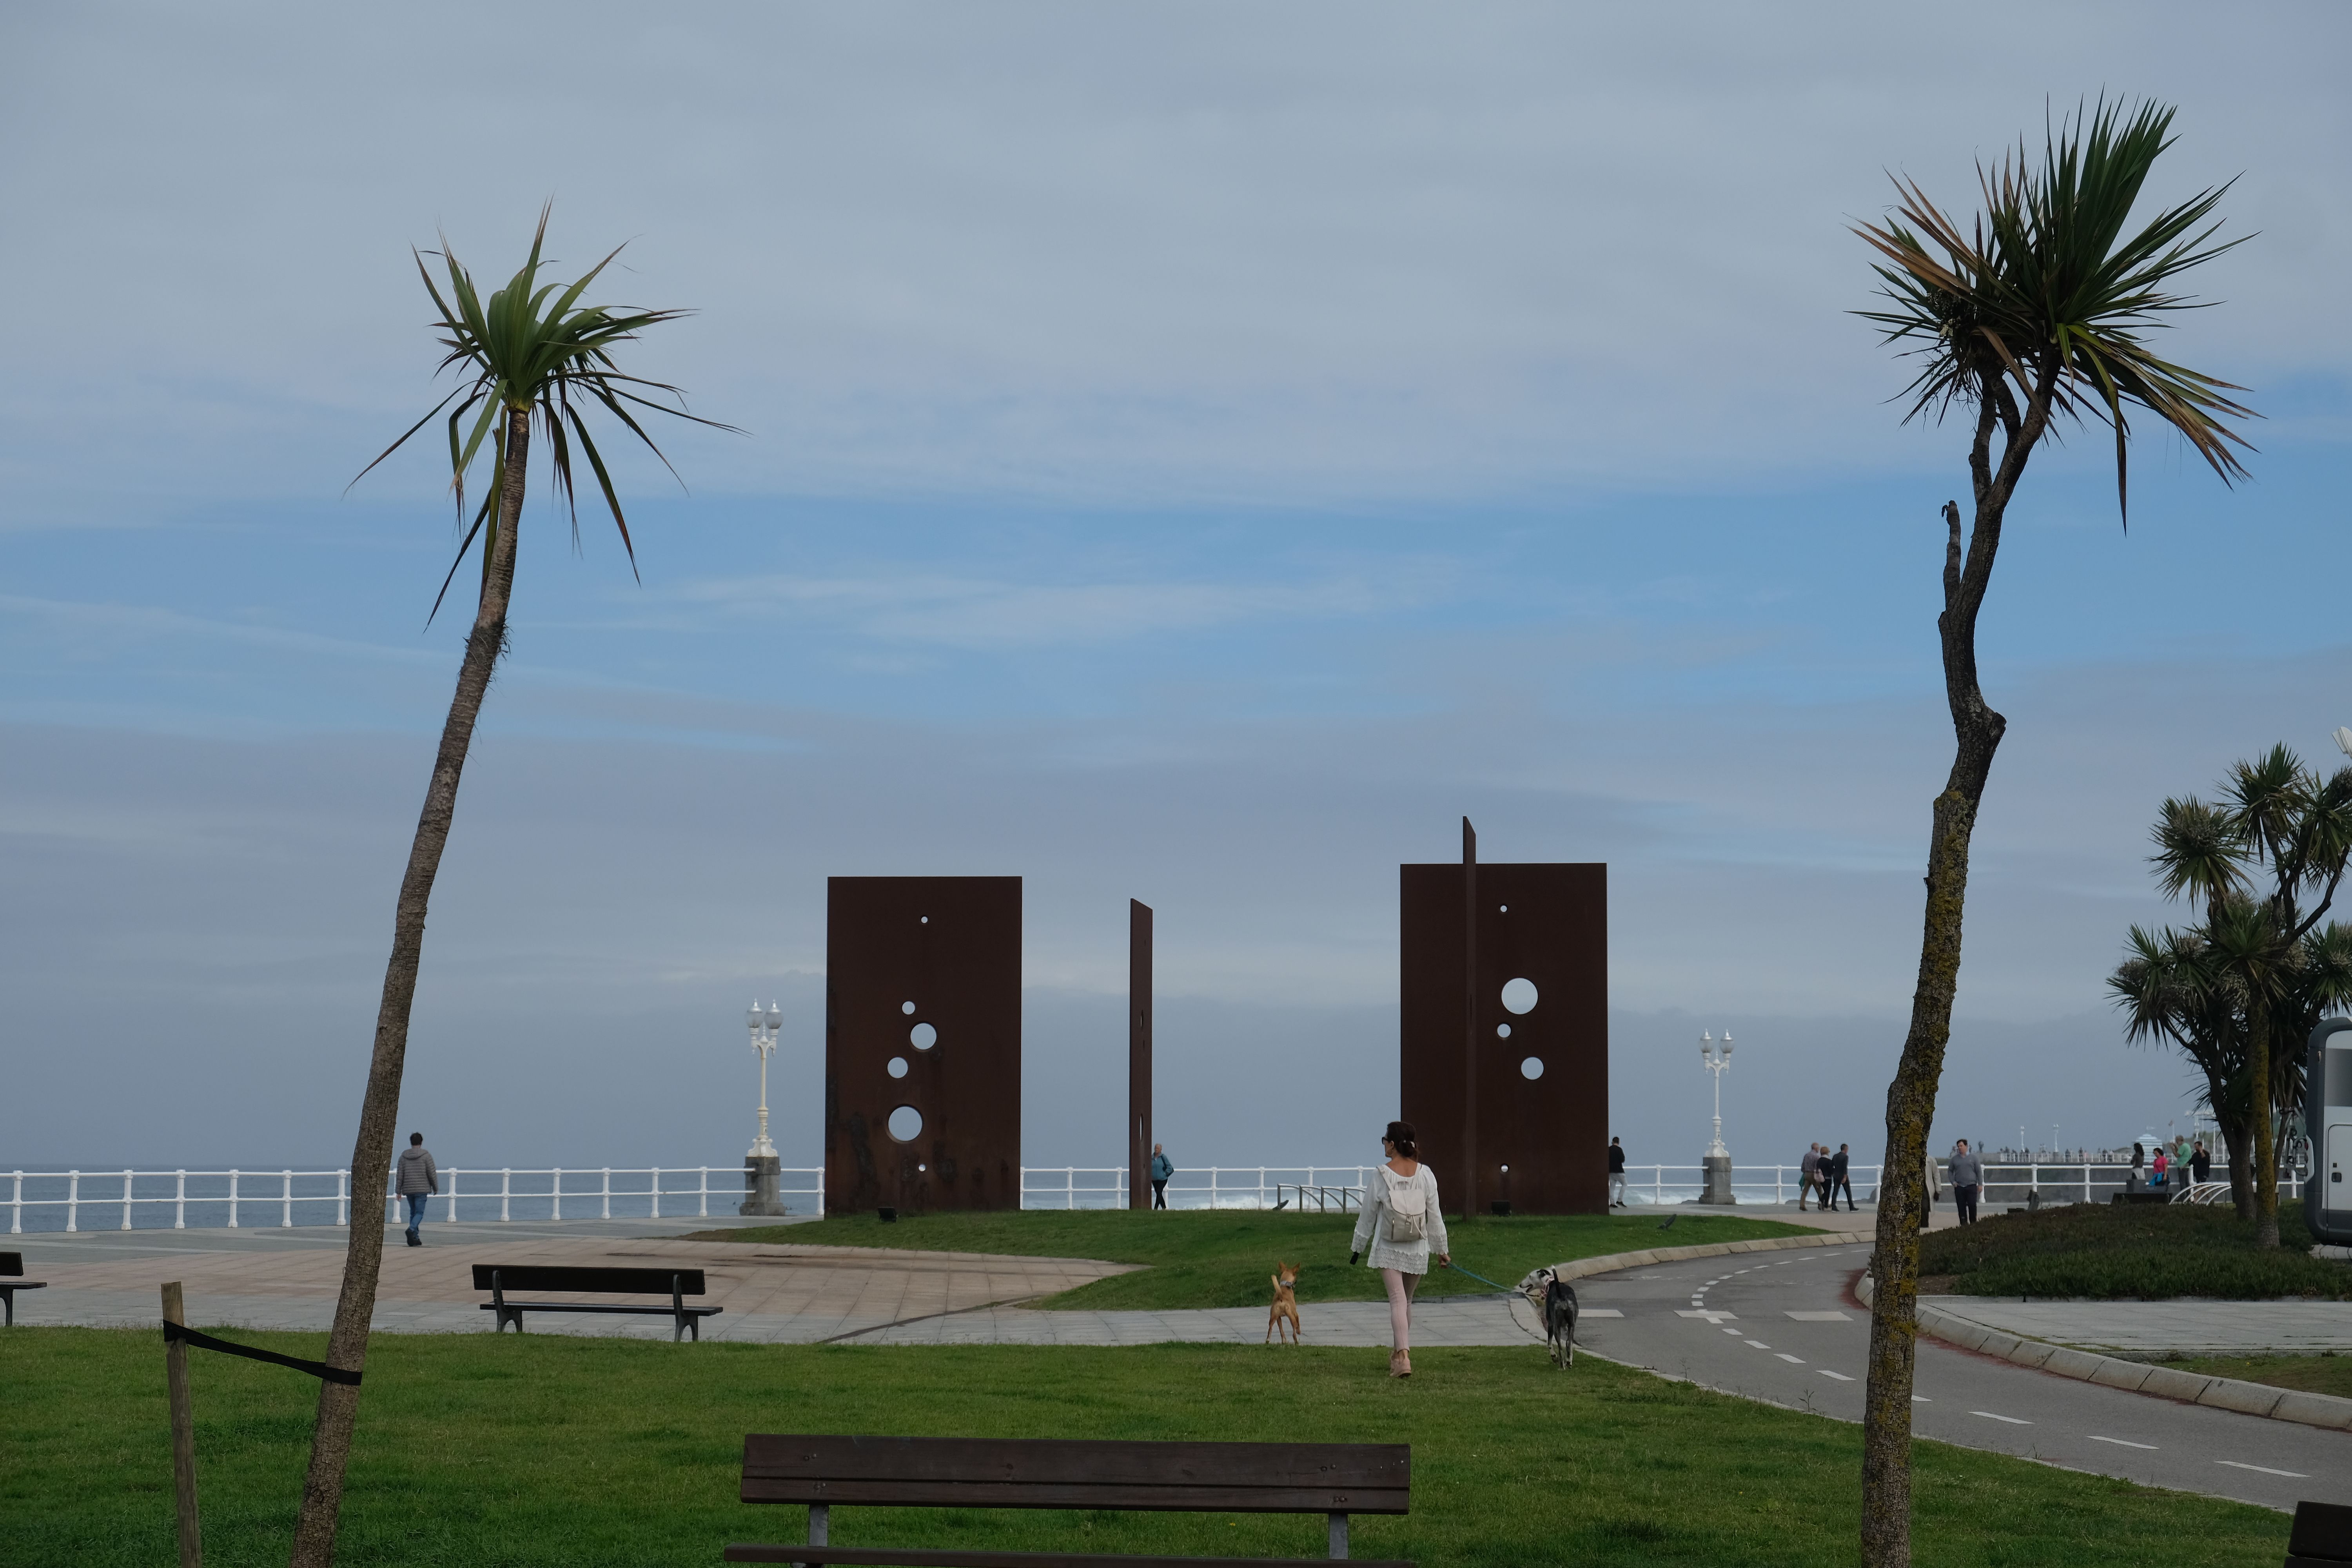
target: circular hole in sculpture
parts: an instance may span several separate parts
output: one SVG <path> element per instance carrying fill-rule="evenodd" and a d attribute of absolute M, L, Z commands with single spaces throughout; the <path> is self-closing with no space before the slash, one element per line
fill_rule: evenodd
<path fill-rule="evenodd" d="M 915 1025 L 909 1033 L 909 1042 L 916 1049 L 924 1050 L 931 1049 L 936 1043 L 938 1037 L 935 1027 L 928 1022 L 922 1022 Z"/>
<path fill-rule="evenodd" d="M 929 923 L 929 916 L 919 917 L 919 923 Z"/>
<path fill-rule="evenodd" d="M 892 1110 L 887 1119 L 887 1129 L 892 1138 L 900 1142 L 911 1142 L 921 1133 L 924 1120 L 914 1107 L 902 1105 Z"/>
<path fill-rule="evenodd" d="M 902 1057 L 893 1057 L 887 1065 L 887 1072 L 892 1079 L 904 1079 L 909 1069 L 908 1060 Z"/>
<path fill-rule="evenodd" d="M 1498 912 L 1508 912 L 1508 904 L 1498 905 Z"/>
<path fill-rule="evenodd" d="M 916 1012 L 916 1005 L 913 1001 L 909 1000 L 903 1003 L 901 1009 L 902 1015 L 910 1016 Z"/>
<path fill-rule="evenodd" d="M 1511 1026 L 1506 1023 L 1497 1025 L 1496 1032 L 1497 1037 L 1501 1038 L 1508 1038 L 1511 1033 Z"/>
<path fill-rule="evenodd" d="M 1502 1004 L 1507 1010 L 1515 1015 L 1523 1015 L 1532 1010 L 1538 1000 L 1538 990 L 1532 982 L 1523 978 L 1515 978 L 1503 984 L 1500 994 Z"/>
<path fill-rule="evenodd" d="M 1544 1064 L 1539 1058 L 1530 1057 L 1523 1059 L 1519 1069 L 1524 1079 L 1530 1080 L 1538 1079 L 1543 1075 Z"/>
<path fill-rule="evenodd" d="M 918 1173 L 926 1173 L 928 1168 L 927 1163 L 919 1163 L 918 1167 Z"/>

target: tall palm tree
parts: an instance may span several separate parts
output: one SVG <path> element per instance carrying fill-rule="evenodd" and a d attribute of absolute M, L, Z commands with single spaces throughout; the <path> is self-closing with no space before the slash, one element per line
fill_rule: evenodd
<path fill-rule="evenodd" d="M 2126 1016 L 2126 1038 L 2133 1041 L 2168 1040 L 2180 1048 L 2203 1076 L 2206 1098 L 2223 1140 L 2234 1205 L 2240 1219 L 2251 1222 L 2257 1213 L 2252 1184 L 2251 1084 L 2246 1054 L 2246 1031 L 2241 988 L 2216 960 L 2202 930 L 2150 931 L 2134 924 L 2126 941 L 2128 955 L 2106 983 Z"/>
<path fill-rule="evenodd" d="M 599 405 L 660 457 L 632 407 L 709 424 L 659 398 L 683 401 L 677 388 L 622 374 L 612 352 L 647 328 L 688 312 L 582 306 L 579 300 L 619 249 L 569 286 L 539 283 L 548 212 L 543 208 L 525 266 L 486 301 L 448 247 L 415 258 L 435 307 L 446 353 L 440 369 L 458 371 L 461 384 L 368 465 L 362 477 L 446 409 L 451 485 L 462 522 L 467 474 L 488 450 L 492 478 L 442 587 L 442 596 L 478 537 L 483 544 L 478 603 L 395 908 L 394 929 L 352 1165 L 354 1191 L 344 1275 L 326 1357 L 327 1365 L 356 1372 L 362 1368 L 379 1279 L 384 1226 L 371 1195 L 391 1164 L 395 1118 L 429 896 L 449 833 L 462 768 L 496 663 L 504 650 L 533 428 L 546 438 L 554 480 L 578 530 L 572 449 L 584 457 L 635 569 L 634 550 L 620 501 L 583 416 L 587 404 Z M 332 1562 L 339 1510 L 359 1399 L 357 1385 L 324 1381 L 291 1557 L 295 1568 L 326 1568 Z M 446 296 L 424 260 L 438 255 L 447 271 Z"/>
<path fill-rule="evenodd" d="M 1875 249 L 1884 308 L 1860 312 L 1922 365 L 1907 390 L 1909 418 L 1967 410 L 1973 426 L 1968 459 L 1974 514 L 1966 532 L 1958 502 L 1948 502 L 1939 640 L 1957 755 L 1932 812 L 1922 948 L 1911 1020 L 1888 1098 L 1885 1174 L 1873 1262 L 1875 1286 L 1864 1426 L 1863 1557 L 1866 1568 L 1906 1568 L 1910 1555 L 1910 1434 L 1916 1332 L 1917 1227 L 1923 1214 L 1923 1166 L 1957 988 L 1970 838 L 2005 720 L 1986 702 L 1978 679 L 1975 627 L 1991 577 L 2007 508 L 2032 457 L 2059 421 L 2103 421 L 2115 431 L 2119 508 L 2125 507 L 2129 409 L 2143 409 L 2181 435 L 2226 482 L 2244 473 L 2224 419 L 2251 413 L 2225 395 L 2239 388 L 2157 357 L 2143 340 L 2173 311 L 2194 303 L 2171 290 L 2178 277 L 2222 251 L 2208 221 L 2227 188 L 2209 189 L 2126 232 L 2152 165 L 2169 145 L 2170 109 L 2148 102 L 2131 114 L 2105 101 L 2052 128 L 2038 164 L 2021 146 L 1979 175 L 1984 211 L 1967 227 L 1945 215 L 1915 183 L 1898 180 L 1895 217 L 1854 231 Z"/>

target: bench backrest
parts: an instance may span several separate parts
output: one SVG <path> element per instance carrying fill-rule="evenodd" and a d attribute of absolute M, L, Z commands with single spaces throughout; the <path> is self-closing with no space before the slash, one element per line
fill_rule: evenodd
<path fill-rule="evenodd" d="M 809 1503 L 959 1507 L 1402 1514 L 1409 1511 L 1410 1445 L 1313 1444 L 750 1435 L 746 1438 L 740 1500 L 747 1503 Z"/>
<path fill-rule="evenodd" d="M 2297 1505 L 2289 1543 L 2290 1558 L 2352 1563 L 2352 1507 L 2305 1500 Z"/>
<path fill-rule="evenodd" d="M 14 1251 L 0 1252 L 0 1276 L 11 1276 L 21 1277 L 25 1272 L 21 1252 Z"/>
<path fill-rule="evenodd" d="M 477 1265 L 472 1266 L 474 1289 L 486 1291 L 497 1288 L 502 1291 L 543 1290 L 584 1293 L 672 1294 L 674 1279 L 681 1294 L 693 1295 L 705 1293 L 705 1274 L 698 1268 L 597 1268 L 541 1265 Z"/>

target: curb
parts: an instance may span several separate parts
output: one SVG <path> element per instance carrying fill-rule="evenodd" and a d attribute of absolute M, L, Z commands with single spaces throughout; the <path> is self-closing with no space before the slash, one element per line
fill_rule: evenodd
<path fill-rule="evenodd" d="M 1917 1329 L 1939 1341 L 2037 1370 L 2123 1390 L 2326 1429 L 2352 1430 L 2352 1399 L 2285 1389 L 2234 1379 L 2211 1376 L 2059 1346 L 1995 1330 L 1937 1308 L 1918 1306 Z M 1867 1270 L 1854 1285 L 1854 1295 L 1866 1307 L 1871 1305 L 1874 1285 Z"/>
<path fill-rule="evenodd" d="M 1803 1236 L 1775 1237 L 1654 1249 L 1591 1257 L 1551 1266 L 1555 1277 L 1570 1280 L 1592 1275 L 1657 1264 L 1727 1255 L 1845 1245 L 1874 1243 L 1874 1234 L 1864 1232 L 1817 1232 Z M 1533 1277 L 1532 1272 L 1519 1283 L 1521 1292 Z"/>

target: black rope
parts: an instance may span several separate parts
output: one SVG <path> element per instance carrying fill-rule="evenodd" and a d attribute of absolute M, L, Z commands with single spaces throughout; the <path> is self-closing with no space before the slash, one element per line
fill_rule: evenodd
<path fill-rule="evenodd" d="M 362 1372 L 334 1368 L 322 1363 L 298 1359 L 269 1351 L 224 1341 L 167 1320 L 162 1325 L 166 1342 L 181 1341 L 198 1347 L 281 1365 L 330 1382 L 354 1386 L 361 1384 Z"/>

